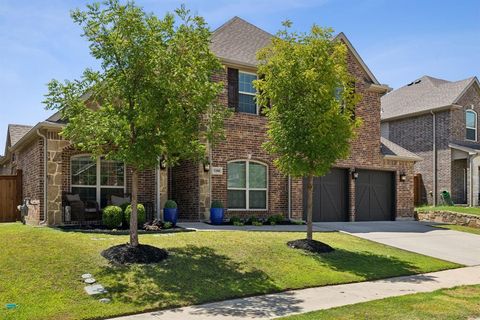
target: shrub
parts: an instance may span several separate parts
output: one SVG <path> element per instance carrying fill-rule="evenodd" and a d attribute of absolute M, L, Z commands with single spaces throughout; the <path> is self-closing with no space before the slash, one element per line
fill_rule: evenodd
<path fill-rule="evenodd" d="M 218 200 L 214 200 L 213 202 L 212 200 L 211 207 L 212 208 L 224 208 L 222 202 Z"/>
<path fill-rule="evenodd" d="M 233 224 L 235 226 L 244 226 L 244 223 L 241 221 L 234 221 Z"/>
<path fill-rule="evenodd" d="M 275 215 L 273 215 L 268 217 L 267 219 L 267 223 L 271 225 L 273 225 L 281 223 L 285 220 L 283 215 L 279 214 Z"/>
<path fill-rule="evenodd" d="M 254 226 L 263 226 L 263 223 L 259 221 L 253 221 L 252 224 Z"/>
<path fill-rule="evenodd" d="M 171 229 L 173 226 L 174 225 L 170 222 L 164 222 L 163 227 L 163 229 Z"/>
<path fill-rule="evenodd" d="M 290 220 L 291 223 L 297 225 L 303 225 L 304 223 L 304 221 L 302 220 L 292 220 L 294 219 Z"/>
<path fill-rule="evenodd" d="M 125 213 L 126 209 L 130 204 L 131 203 L 126 202 L 124 203 L 119 206 L 122 210 L 123 213 Z"/>
<path fill-rule="evenodd" d="M 177 208 L 177 203 L 173 200 L 167 200 L 164 206 L 164 208 Z"/>
<path fill-rule="evenodd" d="M 243 221 L 238 217 L 234 217 L 236 216 L 232 217 L 231 217 L 229 221 L 230 221 L 231 224 L 235 225 L 235 223 L 239 223 Z"/>
<path fill-rule="evenodd" d="M 257 217 L 251 216 L 253 217 L 249 217 L 246 222 L 246 224 L 253 225 L 255 223 L 261 222 L 260 221 Z"/>
<path fill-rule="evenodd" d="M 123 219 L 123 210 L 118 206 L 107 206 L 107 207 L 103 209 L 102 217 L 102 221 L 104 225 L 111 229 L 119 227 L 122 223 Z"/>
<path fill-rule="evenodd" d="M 137 207 L 137 219 L 139 228 L 141 226 L 145 223 L 146 219 L 146 214 L 144 206 L 142 204 L 138 204 Z M 124 217 L 125 215 L 125 221 L 128 226 L 130 222 L 130 220 L 132 210 L 131 205 L 128 205 L 125 210 Z"/>

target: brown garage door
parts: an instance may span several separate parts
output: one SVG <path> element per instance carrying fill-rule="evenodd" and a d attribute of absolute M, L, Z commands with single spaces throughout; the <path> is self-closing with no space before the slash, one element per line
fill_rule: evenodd
<path fill-rule="evenodd" d="M 356 211 L 355 221 L 372 221 L 393 220 L 395 215 L 394 196 L 394 173 L 390 172 L 382 171 L 358 170 L 358 177 L 356 181 L 356 191 L 355 195 Z"/>
<path fill-rule="evenodd" d="M 322 177 L 315 177 L 313 185 L 313 221 L 316 222 L 347 221 L 348 213 L 348 200 L 347 195 L 348 177 L 347 170 L 341 169 L 332 169 L 328 174 Z M 306 220 L 307 187 L 306 189 L 307 181 L 308 180 L 304 179 L 304 217 Z"/>
<path fill-rule="evenodd" d="M 20 214 L 17 209 L 17 205 L 21 204 L 21 171 L 16 175 L 0 176 L 0 222 L 12 222 L 16 221 L 20 219 Z"/>

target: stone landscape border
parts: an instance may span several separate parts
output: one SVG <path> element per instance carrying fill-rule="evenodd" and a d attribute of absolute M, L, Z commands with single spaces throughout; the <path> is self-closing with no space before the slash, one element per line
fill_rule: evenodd
<path fill-rule="evenodd" d="M 426 221 L 435 222 L 439 223 L 452 224 L 469 227 L 480 228 L 480 216 L 469 214 L 462 213 L 443 210 L 434 210 L 422 211 L 416 210 L 415 215 L 416 220 L 421 221 Z"/>

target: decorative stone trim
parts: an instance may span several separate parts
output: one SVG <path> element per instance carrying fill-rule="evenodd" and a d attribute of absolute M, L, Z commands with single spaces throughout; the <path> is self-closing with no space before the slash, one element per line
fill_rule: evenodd
<path fill-rule="evenodd" d="M 416 211 L 415 216 L 417 220 L 422 221 L 431 221 L 441 223 L 453 224 L 458 225 L 471 227 L 480 228 L 480 216 L 473 215 L 455 212 L 445 211 L 440 211 L 434 210 L 436 211 Z"/>

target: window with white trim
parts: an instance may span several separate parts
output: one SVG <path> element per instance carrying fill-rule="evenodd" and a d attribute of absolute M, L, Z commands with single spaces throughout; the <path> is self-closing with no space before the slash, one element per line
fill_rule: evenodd
<path fill-rule="evenodd" d="M 258 114 L 258 107 L 256 101 L 256 90 L 253 85 L 253 81 L 257 79 L 257 75 L 252 73 L 248 73 L 239 71 L 239 79 L 238 86 L 239 90 L 238 103 L 238 111 L 241 112 L 254 114 Z"/>
<path fill-rule="evenodd" d="M 227 166 L 228 183 L 227 186 L 228 192 L 227 203 L 229 209 L 246 210 L 267 210 L 267 200 L 268 170 L 267 166 L 259 162 L 242 160 L 238 161 L 229 162 Z"/>
<path fill-rule="evenodd" d="M 471 110 L 467 110 L 465 114 L 466 132 L 466 138 L 467 140 L 476 141 L 477 139 L 477 114 L 475 111 Z"/>
<path fill-rule="evenodd" d="M 71 193 L 78 194 L 83 201 L 95 201 L 99 203 L 101 208 L 107 206 L 109 198 L 113 195 L 124 196 L 125 190 L 125 166 L 123 162 L 108 160 L 102 157 L 94 159 L 89 155 L 79 155 L 71 158 Z"/>

